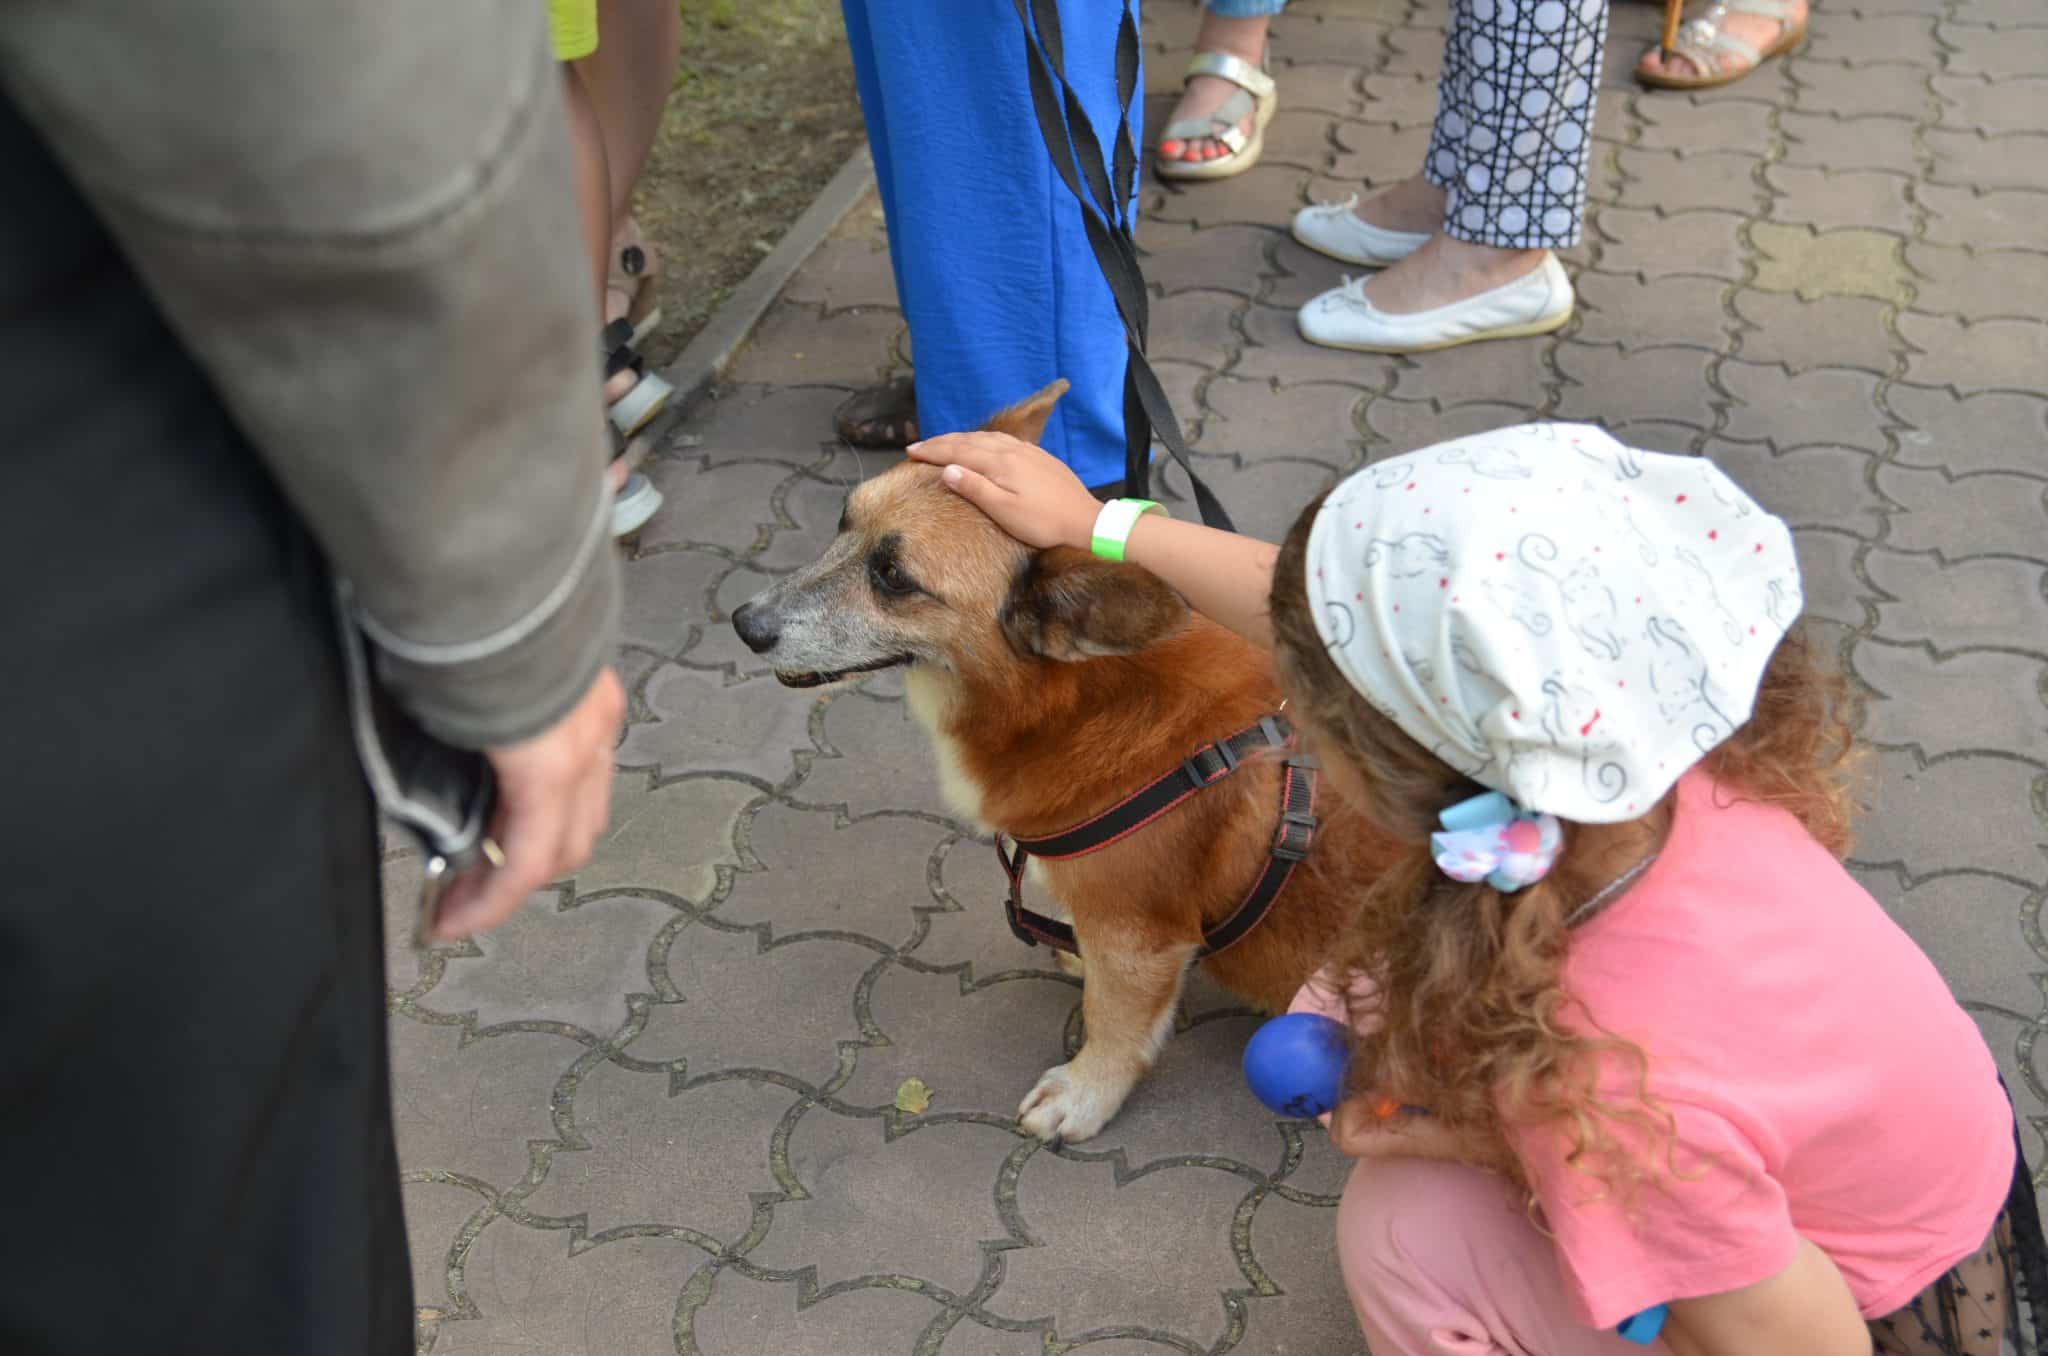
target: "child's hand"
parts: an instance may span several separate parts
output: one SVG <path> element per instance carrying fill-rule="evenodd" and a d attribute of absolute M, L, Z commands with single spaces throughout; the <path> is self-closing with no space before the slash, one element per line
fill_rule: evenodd
<path fill-rule="evenodd" d="M 1413 1157 L 1461 1163 L 1513 1173 L 1516 1169 L 1504 1145 L 1473 1135 L 1449 1130 L 1430 1116 L 1394 1109 L 1383 1117 L 1366 1098 L 1352 1098 L 1340 1105 L 1328 1125 L 1332 1142 L 1339 1151 L 1353 1158 Z"/>
<path fill-rule="evenodd" d="M 1035 547 L 1070 546 L 1089 547 L 1100 505 L 1070 469 L 1042 449 L 1003 433 L 973 432 L 940 436 L 908 446 L 908 454 L 914 459 L 946 467 L 944 482 L 1018 540 Z"/>

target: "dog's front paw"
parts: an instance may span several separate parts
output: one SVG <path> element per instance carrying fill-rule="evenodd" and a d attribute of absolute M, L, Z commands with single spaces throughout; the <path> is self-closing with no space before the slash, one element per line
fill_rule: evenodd
<path fill-rule="evenodd" d="M 1022 1128 L 1044 1141 L 1072 1143 L 1094 1137 L 1121 1107 L 1136 1079 L 1118 1079 L 1085 1070 L 1080 1058 L 1048 1070 L 1019 1106 L 1019 1120 Z"/>

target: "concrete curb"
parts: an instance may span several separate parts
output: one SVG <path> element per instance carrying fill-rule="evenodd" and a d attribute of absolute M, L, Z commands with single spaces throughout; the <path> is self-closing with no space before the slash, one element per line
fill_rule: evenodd
<path fill-rule="evenodd" d="M 720 377 L 729 362 L 792 277 L 875 181 L 869 151 L 863 146 L 848 159 L 773 249 L 719 308 L 663 374 L 677 391 L 651 441 L 654 447 L 664 446 L 669 429 Z"/>

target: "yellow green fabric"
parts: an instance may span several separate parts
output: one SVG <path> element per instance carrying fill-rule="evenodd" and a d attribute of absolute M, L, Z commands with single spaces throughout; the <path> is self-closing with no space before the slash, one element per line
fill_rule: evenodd
<path fill-rule="evenodd" d="M 567 62 L 590 55 L 599 47 L 596 0 L 547 0 L 549 23 L 553 53 L 558 62 Z"/>

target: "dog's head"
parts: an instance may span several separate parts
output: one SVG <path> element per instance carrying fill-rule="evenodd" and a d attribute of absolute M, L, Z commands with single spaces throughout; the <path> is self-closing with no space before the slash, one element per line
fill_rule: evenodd
<path fill-rule="evenodd" d="M 1188 617 L 1186 602 L 1149 572 L 1067 548 L 1036 552 L 1016 541 L 944 486 L 935 467 L 908 461 L 860 485 L 849 497 L 834 541 L 816 561 L 773 584 L 734 612 L 732 625 L 749 648 L 768 659 L 783 684 L 805 688 L 896 665 L 926 665 L 960 674 L 981 673 L 1025 655 L 1061 662 L 1135 652 L 1183 627 Z M 993 417 L 985 427 L 1036 442 L 1066 383 L 1061 381 Z"/>

